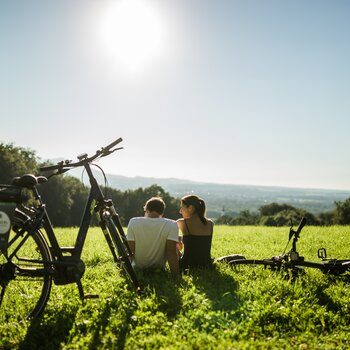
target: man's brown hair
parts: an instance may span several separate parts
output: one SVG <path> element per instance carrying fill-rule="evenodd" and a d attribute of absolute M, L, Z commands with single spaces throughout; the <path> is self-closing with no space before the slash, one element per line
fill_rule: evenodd
<path fill-rule="evenodd" d="M 165 208 L 165 204 L 162 198 L 158 197 L 152 197 L 145 203 L 144 208 L 145 211 L 156 212 L 162 215 L 164 212 Z"/>

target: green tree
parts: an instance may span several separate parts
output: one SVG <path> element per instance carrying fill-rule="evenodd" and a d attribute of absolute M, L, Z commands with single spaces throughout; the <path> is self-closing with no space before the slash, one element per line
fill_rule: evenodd
<path fill-rule="evenodd" d="M 272 204 L 265 205 L 259 208 L 260 216 L 259 224 L 267 226 L 286 226 L 298 223 L 302 217 L 305 217 L 306 221 L 309 225 L 317 225 L 318 221 L 316 217 L 312 214 L 303 209 L 296 208 L 287 204 L 270 203 Z"/>
<path fill-rule="evenodd" d="M 180 217 L 179 212 L 179 203 L 177 199 L 173 197 L 161 187 L 157 185 L 151 185 L 150 187 L 144 188 L 139 188 L 135 190 L 128 190 L 124 192 L 120 201 L 120 209 L 121 221 L 126 225 L 132 217 L 137 216 L 143 216 L 144 212 L 143 208 L 145 203 L 149 198 L 157 196 L 163 198 L 166 205 L 164 216 L 165 217 L 173 219 L 176 219 Z"/>
<path fill-rule="evenodd" d="M 225 215 L 227 214 L 221 216 L 214 222 L 218 225 L 235 225 L 233 224 L 233 220 L 234 220 L 232 216 L 228 215 Z"/>
<path fill-rule="evenodd" d="M 248 210 L 242 210 L 237 217 L 232 220 L 232 224 L 235 225 L 255 225 L 258 223 L 259 219 L 259 215 L 256 213 L 252 213 Z"/>
<path fill-rule="evenodd" d="M 336 221 L 335 212 L 336 211 L 330 211 L 328 212 L 324 212 L 319 214 L 318 217 L 319 224 L 323 226 L 329 226 L 334 225 Z"/>
<path fill-rule="evenodd" d="M 260 215 L 261 217 L 268 216 L 273 216 L 282 211 L 292 210 L 296 209 L 294 207 L 287 204 L 281 204 L 273 202 L 273 203 L 268 204 L 260 207 L 259 209 Z"/>
<path fill-rule="evenodd" d="M 335 212 L 335 219 L 337 224 L 346 225 L 350 224 L 350 198 L 349 198 L 344 201 L 336 201 L 335 203 L 336 207 Z"/>
<path fill-rule="evenodd" d="M 71 176 L 54 176 L 45 184 L 41 185 L 38 189 L 45 204 L 52 223 L 55 226 L 79 226 L 81 217 L 83 211 L 88 193 L 88 189 L 77 179 Z"/>
<path fill-rule="evenodd" d="M 0 143 L 0 183 L 6 184 L 10 184 L 13 178 L 26 174 L 33 173 L 37 173 L 38 167 L 37 158 L 35 152 L 32 150 L 20 147 L 15 146 L 12 144 L 8 144 Z"/>

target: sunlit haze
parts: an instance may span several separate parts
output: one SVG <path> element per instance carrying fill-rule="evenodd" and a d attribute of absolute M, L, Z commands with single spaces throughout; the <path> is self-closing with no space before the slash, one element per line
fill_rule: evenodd
<path fill-rule="evenodd" d="M 166 1 L 162 0 L 79 0 L 73 1 L 20 0 L 0 2 L 0 141 L 31 149 L 44 159 L 64 158 L 71 159 L 84 152 L 90 153 L 122 136 L 124 149 L 102 160 L 99 165 L 108 173 L 120 175 L 187 179 L 204 182 L 350 190 L 349 136 L 350 124 L 350 2 L 338 0 L 331 1 L 223 0 Z"/>
<path fill-rule="evenodd" d="M 161 55 L 164 48 L 164 39 L 166 32 L 166 27 L 160 13 L 158 13 L 156 8 L 150 1 L 134 0 L 121 0 L 112 3 L 104 9 L 100 19 L 99 28 L 96 28 L 99 35 L 96 39 L 100 40 L 100 43 L 105 54 L 110 56 L 111 60 L 115 60 L 114 64 L 120 69 L 124 69 L 130 72 L 137 72 L 141 70 L 147 69 L 147 65 L 151 65 Z"/>

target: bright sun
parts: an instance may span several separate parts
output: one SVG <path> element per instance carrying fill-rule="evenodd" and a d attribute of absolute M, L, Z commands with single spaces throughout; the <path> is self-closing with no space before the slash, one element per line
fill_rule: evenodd
<path fill-rule="evenodd" d="M 144 70 L 147 66 L 155 62 L 160 55 L 164 46 L 164 25 L 161 17 L 151 2 L 143 0 L 120 0 L 113 3 L 106 11 L 102 19 L 101 30 L 101 37 L 104 48 L 122 67 L 132 72 L 136 72 Z"/>

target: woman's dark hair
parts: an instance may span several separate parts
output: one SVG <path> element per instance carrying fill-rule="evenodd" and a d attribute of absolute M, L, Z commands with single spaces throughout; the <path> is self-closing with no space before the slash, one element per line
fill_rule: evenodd
<path fill-rule="evenodd" d="M 190 205 L 194 206 L 195 210 L 201 221 L 204 225 L 206 225 L 208 220 L 207 219 L 205 215 L 206 213 L 206 206 L 204 200 L 195 195 L 186 195 L 188 196 L 184 196 L 181 200 L 182 204 L 186 206 L 190 206 Z"/>

